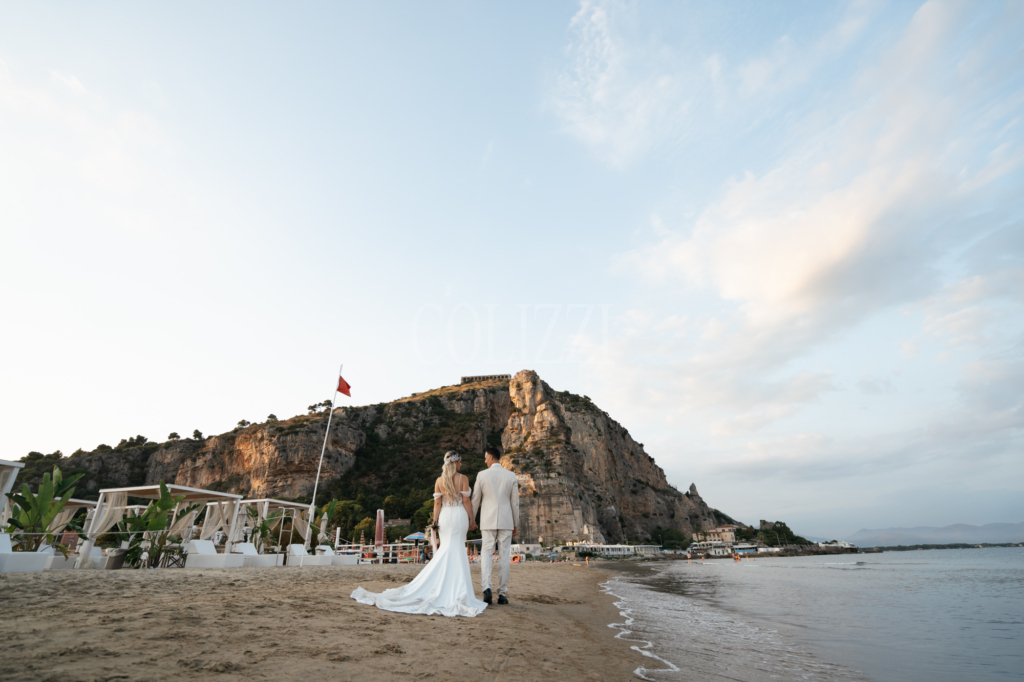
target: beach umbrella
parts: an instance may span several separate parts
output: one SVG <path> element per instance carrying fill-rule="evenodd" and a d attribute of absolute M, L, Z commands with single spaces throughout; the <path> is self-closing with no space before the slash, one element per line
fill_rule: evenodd
<path fill-rule="evenodd" d="M 384 529 L 384 510 L 380 508 L 377 512 L 375 531 L 375 548 L 378 556 L 382 555 L 385 534 Z"/>
<path fill-rule="evenodd" d="M 407 541 L 422 541 L 426 540 L 425 533 L 421 532 L 417 532 L 405 537 L 404 540 Z"/>

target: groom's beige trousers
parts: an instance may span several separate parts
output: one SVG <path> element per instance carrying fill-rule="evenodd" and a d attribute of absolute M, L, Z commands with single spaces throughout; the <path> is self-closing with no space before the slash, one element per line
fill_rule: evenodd
<path fill-rule="evenodd" d="M 498 595 L 507 595 L 507 591 L 510 568 L 512 530 L 481 530 L 482 539 L 481 556 L 481 590 L 493 589 L 491 580 L 492 566 L 492 557 L 496 542 L 499 550 L 498 568 L 499 578 Z"/>

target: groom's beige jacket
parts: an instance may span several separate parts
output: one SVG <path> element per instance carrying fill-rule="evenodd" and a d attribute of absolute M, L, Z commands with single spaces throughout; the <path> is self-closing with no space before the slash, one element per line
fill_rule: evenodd
<path fill-rule="evenodd" d="M 518 482 L 516 475 L 496 463 L 477 475 L 472 494 L 472 503 L 474 518 L 479 509 L 480 515 L 479 528 L 483 530 L 512 530 L 519 527 L 519 505 Z"/>

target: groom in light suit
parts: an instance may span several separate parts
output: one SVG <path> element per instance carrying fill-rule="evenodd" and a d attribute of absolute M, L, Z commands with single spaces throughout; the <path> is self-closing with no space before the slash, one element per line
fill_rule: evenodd
<path fill-rule="evenodd" d="M 481 585 L 483 589 L 483 600 L 488 604 L 492 603 L 492 585 L 491 580 L 493 552 L 496 542 L 499 550 L 499 590 L 498 604 L 508 604 L 507 591 L 510 567 L 511 539 L 516 534 L 519 521 L 519 505 L 518 482 L 515 474 L 501 466 L 499 450 L 492 446 L 485 449 L 485 462 L 488 467 L 477 475 L 472 495 L 472 504 L 474 519 L 479 509 L 482 539 L 481 558 Z"/>

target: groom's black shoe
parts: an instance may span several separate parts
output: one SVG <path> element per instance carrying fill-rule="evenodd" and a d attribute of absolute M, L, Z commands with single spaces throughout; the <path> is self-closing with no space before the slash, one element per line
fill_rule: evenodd
<path fill-rule="evenodd" d="M 498 604 L 501 605 L 507 605 L 509 604 L 508 600 L 504 594 L 498 596 Z"/>
<path fill-rule="evenodd" d="M 483 591 L 483 601 L 488 604 L 492 604 L 492 593 L 490 588 Z M 499 604 L 501 599 L 499 598 Z"/>

